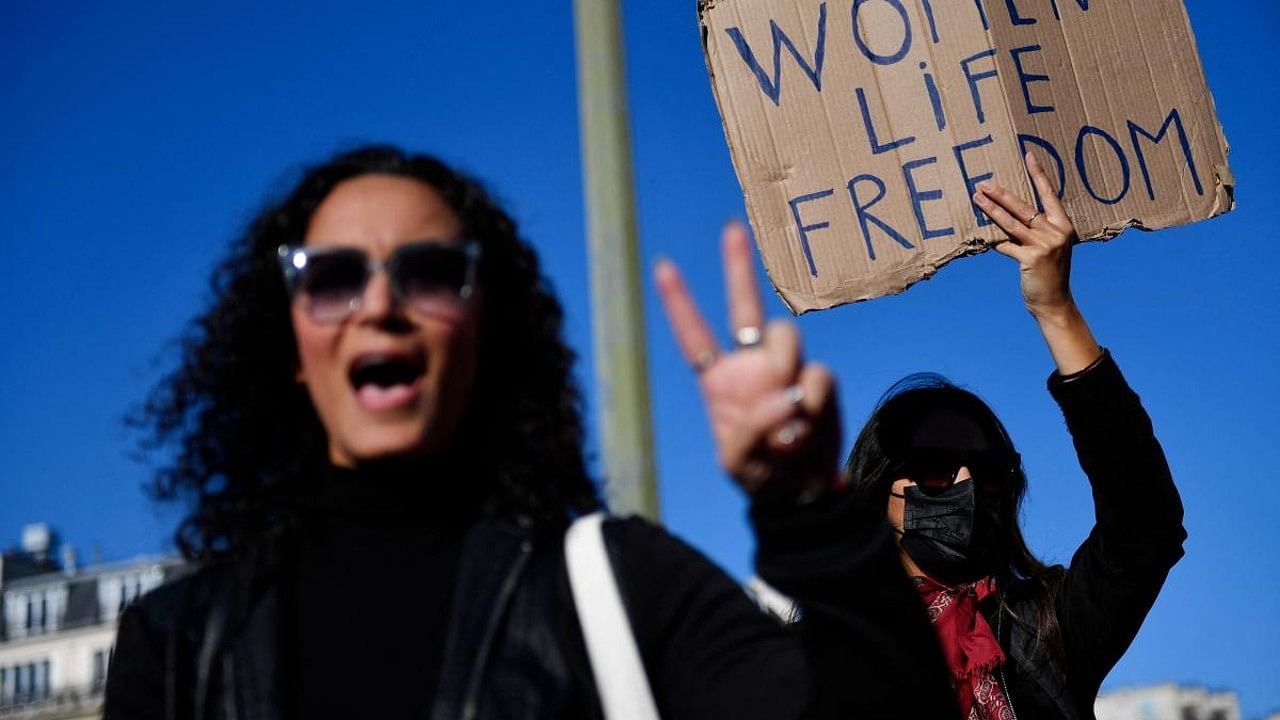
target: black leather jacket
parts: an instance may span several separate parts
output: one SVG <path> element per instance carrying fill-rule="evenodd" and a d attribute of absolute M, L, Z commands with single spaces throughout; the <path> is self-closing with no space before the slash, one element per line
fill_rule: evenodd
<path fill-rule="evenodd" d="M 753 607 L 729 578 L 690 548 L 638 519 L 605 523 L 606 540 L 659 709 L 666 720 L 697 718 L 952 717 L 954 709 L 930 626 L 901 568 L 890 536 L 883 524 L 853 521 L 850 499 L 834 496 L 806 506 L 772 505 L 752 510 L 760 542 L 758 565 L 765 578 L 802 599 L 807 615 L 802 623 L 785 629 Z M 430 716 L 434 720 L 473 718 L 602 718 L 567 582 L 560 532 L 540 533 L 529 525 L 486 518 L 473 525 L 463 546 L 442 666 Z M 120 647 L 149 648 L 113 660 L 106 698 L 105 720 L 124 718 L 284 718 L 280 632 L 287 612 L 279 578 L 280 544 L 264 543 L 258 552 L 212 566 L 143 597 L 122 618 Z M 679 610 L 654 622 L 642 605 L 657 593 Z"/>

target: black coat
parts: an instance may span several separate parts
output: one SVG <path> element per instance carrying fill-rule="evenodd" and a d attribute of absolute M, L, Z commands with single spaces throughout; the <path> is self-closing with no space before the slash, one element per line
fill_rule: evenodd
<path fill-rule="evenodd" d="M 1053 719 L 1094 719 L 1093 705 L 1104 678 L 1131 644 L 1173 565 L 1183 555 L 1183 508 L 1162 450 L 1153 433 L 1151 421 L 1108 352 L 1094 368 L 1067 379 L 1055 374 L 1049 381 L 1050 392 L 1061 407 L 1081 465 L 1092 486 L 1096 523 L 1068 566 L 1051 568 L 1057 586 L 1053 605 L 1061 635 L 1062 656 L 1056 658 L 1037 642 L 1035 597 L 1025 583 L 1005 589 L 1004 596 L 1015 617 L 988 608 L 986 615 L 1008 657 L 1000 677 L 1018 720 Z"/>
<path fill-rule="evenodd" d="M 654 526 L 635 519 L 605 523 L 606 540 L 655 698 L 664 719 L 723 718 L 773 720 L 789 718 L 953 717 L 954 707 L 931 628 L 899 563 L 891 535 L 873 511 L 842 495 L 801 506 L 780 502 L 752 508 L 759 543 L 757 563 L 763 577 L 804 604 L 805 620 L 786 628 L 756 609 L 730 578 L 695 551 Z M 600 718 L 601 714 L 567 582 L 560 532 L 540 532 L 526 524 L 486 518 L 471 526 L 462 548 L 442 664 L 429 717 L 435 720 L 463 718 Z M 289 670 L 280 630 L 290 613 L 279 569 L 288 543 L 263 542 L 256 551 L 206 568 L 144 597 L 124 614 L 107 688 L 105 718 L 287 718 L 283 692 Z M 413 692 L 425 689 L 380 688 L 373 691 Z"/>

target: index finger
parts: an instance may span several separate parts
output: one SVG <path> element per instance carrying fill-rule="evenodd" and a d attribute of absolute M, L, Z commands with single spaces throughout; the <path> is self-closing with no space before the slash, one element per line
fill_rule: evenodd
<path fill-rule="evenodd" d="M 731 326 L 735 333 L 741 329 L 750 327 L 762 330 L 764 316 L 762 303 L 757 285 L 750 241 L 745 227 L 740 222 L 732 222 L 725 226 L 722 236 L 722 250 Z"/>
<path fill-rule="evenodd" d="M 1050 220 L 1057 221 L 1067 218 L 1067 213 L 1039 159 L 1032 152 L 1027 152 L 1024 160 L 1039 197 L 1041 204 Z"/>
<path fill-rule="evenodd" d="M 668 320 L 682 353 L 690 364 L 698 364 L 702 358 L 710 357 L 719 352 L 718 343 L 689 292 L 678 269 L 671 261 L 663 259 L 655 265 L 654 275 L 658 291 Z"/>

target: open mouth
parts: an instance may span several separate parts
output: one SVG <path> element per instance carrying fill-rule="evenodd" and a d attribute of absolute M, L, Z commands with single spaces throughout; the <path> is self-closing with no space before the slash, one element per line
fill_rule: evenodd
<path fill-rule="evenodd" d="M 368 410 L 387 410 L 409 405 L 417 399 L 420 387 L 420 381 L 425 371 L 425 362 L 421 355 L 409 354 L 372 354 L 359 357 L 350 367 L 348 376 L 358 402 Z"/>

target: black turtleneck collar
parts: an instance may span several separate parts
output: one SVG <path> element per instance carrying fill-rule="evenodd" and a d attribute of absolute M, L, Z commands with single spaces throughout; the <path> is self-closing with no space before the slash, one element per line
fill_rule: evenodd
<path fill-rule="evenodd" d="M 296 717 L 420 717 L 426 714 L 438 676 L 452 602 L 454 585 L 468 529 L 480 515 L 490 489 L 475 468 L 434 459 L 428 461 L 375 463 L 352 469 L 331 466 L 315 470 L 303 514 L 304 525 L 294 557 L 291 606 L 295 611 L 286 641 L 290 654 L 290 700 Z"/>
<path fill-rule="evenodd" d="M 416 524 L 466 524 L 479 516 L 491 485 L 474 470 L 468 471 L 452 460 L 432 457 L 428 459 L 400 460 L 364 463 L 355 469 L 328 465 L 316 472 L 307 514 L 355 522 L 388 522 Z"/>

